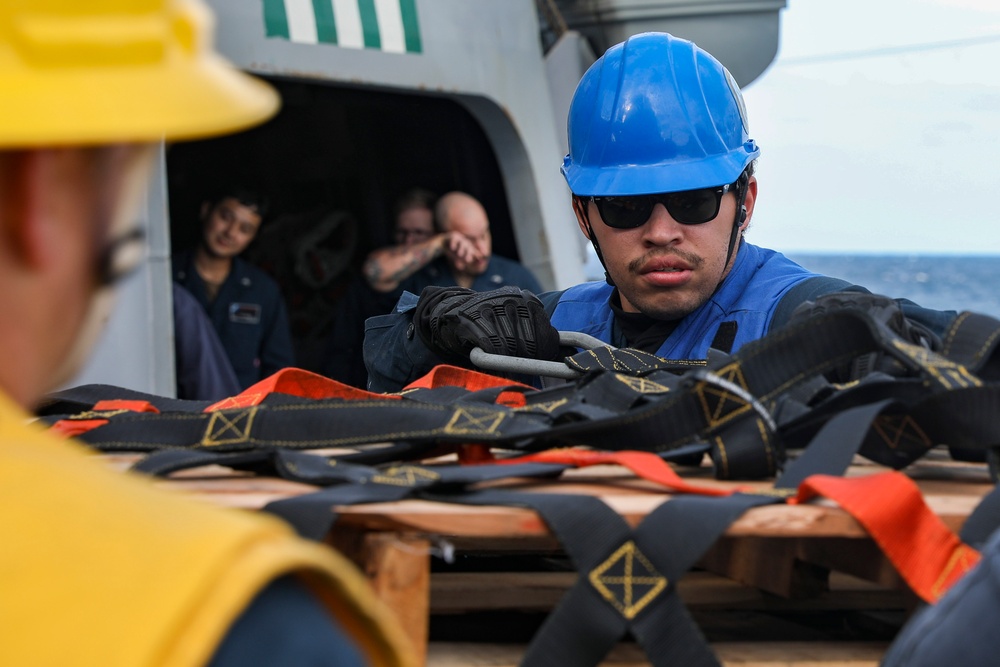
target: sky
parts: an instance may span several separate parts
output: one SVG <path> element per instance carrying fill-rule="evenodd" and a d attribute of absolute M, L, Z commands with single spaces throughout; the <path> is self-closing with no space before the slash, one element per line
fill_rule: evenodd
<path fill-rule="evenodd" d="M 780 46 L 776 60 L 759 78 L 744 88 L 751 133 L 763 150 L 758 167 L 759 193 L 748 241 L 787 252 L 801 252 L 1000 255 L 1000 0 L 790 0 L 781 14 Z"/>

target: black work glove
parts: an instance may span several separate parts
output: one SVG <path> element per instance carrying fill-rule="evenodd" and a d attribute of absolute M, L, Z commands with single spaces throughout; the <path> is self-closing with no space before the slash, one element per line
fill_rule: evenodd
<path fill-rule="evenodd" d="M 885 296 L 860 292 L 836 292 L 819 297 L 815 300 L 802 303 L 795 309 L 789 319 L 789 323 L 797 322 L 812 316 L 845 309 L 855 309 L 863 311 L 909 343 L 938 352 L 943 344 L 937 335 L 922 325 L 906 317 L 897 301 Z M 874 352 L 856 358 L 849 366 L 838 370 L 833 381 L 844 382 L 858 379 L 875 370 L 896 376 L 905 375 L 906 371 L 898 361 L 885 354 Z"/>
<path fill-rule="evenodd" d="M 412 319 L 415 329 L 426 346 L 444 359 L 466 361 L 472 349 L 479 348 L 488 353 L 545 360 L 561 360 L 558 331 L 552 327 L 541 303 L 531 292 L 515 287 L 506 287 L 484 293 L 457 287 L 427 287 L 421 293 Z"/>

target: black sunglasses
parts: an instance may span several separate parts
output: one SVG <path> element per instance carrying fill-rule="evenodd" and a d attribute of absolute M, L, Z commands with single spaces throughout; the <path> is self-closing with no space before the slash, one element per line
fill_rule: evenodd
<path fill-rule="evenodd" d="M 676 222 L 687 225 L 702 224 L 715 218 L 719 212 L 723 195 L 736 188 L 738 182 L 725 185 L 678 192 L 644 195 L 622 196 L 594 196 L 590 198 L 595 204 L 605 224 L 615 229 L 630 229 L 640 227 L 648 221 L 656 204 L 661 203 Z"/>

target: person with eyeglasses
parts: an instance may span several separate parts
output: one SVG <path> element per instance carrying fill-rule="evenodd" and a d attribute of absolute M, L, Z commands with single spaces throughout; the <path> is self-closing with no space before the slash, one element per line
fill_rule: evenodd
<path fill-rule="evenodd" d="M 750 134 L 743 97 L 733 77 L 717 59 L 693 43 L 665 33 L 643 33 L 611 48 L 588 69 L 576 88 L 568 116 L 569 152 L 561 164 L 580 231 L 592 244 L 606 272 L 606 279 L 539 295 L 510 289 L 487 296 L 453 288 L 430 288 L 402 295 L 394 314 L 368 321 L 364 350 L 372 391 L 396 391 L 440 363 L 467 365 L 472 347 L 491 353 L 558 360 L 568 352 L 558 345 L 558 331 L 584 332 L 614 346 L 635 348 L 669 359 L 705 359 L 711 347 L 727 354 L 785 324 L 794 312 L 826 294 L 841 292 L 857 295 L 859 303 L 870 292 L 845 281 L 812 273 L 779 253 L 749 243 L 743 238 L 753 216 L 759 185 L 754 169 L 761 151 Z M 899 308 L 924 331 L 942 332 L 956 313 L 929 311 L 900 299 Z"/>
<path fill-rule="evenodd" d="M 364 323 L 367 318 L 384 314 L 391 310 L 398 296 L 398 283 L 422 268 L 440 254 L 447 237 L 438 231 L 434 218 L 435 193 L 417 186 L 406 191 L 396 201 L 393 207 L 393 234 L 394 244 L 374 250 L 366 258 L 359 275 L 351 275 L 346 289 L 335 305 L 330 332 L 320 370 L 326 376 L 352 386 L 366 386 L 367 374 L 361 356 L 361 347 L 364 334 Z"/>
<path fill-rule="evenodd" d="M 469 194 L 456 191 L 447 193 L 436 201 L 428 191 L 417 189 L 407 193 L 397 202 L 395 236 L 398 245 L 376 250 L 369 255 L 362 268 L 363 280 L 354 280 L 338 305 L 329 341 L 324 375 L 353 386 L 366 387 L 368 378 L 362 352 L 366 320 L 392 311 L 401 294 L 407 291 L 419 293 L 425 286 L 461 286 L 478 292 L 512 285 L 539 293 L 541 288 L 534 274 L 518 262 L 493 254 L 488 216 L 482 204 Z"/>
<path fill-rule="evenodd" d="M 159 142 L 207 137 L 248 128 L 274 115 L 281 101 L 273 88 L 231 67 L 211 50 L 211 12 L 198 0 L 27 0 L 0 4 L 0 175 L 0 486 L 0 665 L 204 666 L 257 665 L 413 665 L 400 627 L 355 566 L 326 546 L 297 537 L 288 524 L 267 515 L 217 507 L 159 487 L 149 479 L 118 471 L 86 447 L 46 430 L 32 414 L 48 392 L 65 385 L 81 367 L 110 312 L 116 287 L 147 255 L 137 211 L 162 150 Z"/>
<path fill-rule="evenodd" d="M 493 255 L 488 216 L 480 202 L 467 193 L 455 191 L 444 194 L 433 209 L 417 192 L 405 197 L 397 207 L 396 238 L 398 245 L 373 251 L 366 260 L 363 272 L 370 286 L 379 293 L 392 293 L 397 296 L 400 289 L 416 292 L 429 285 L 457 285 L 479 291 L 512 285 L 538 292 L 541 288 L 536 278 L 526 267 L 510 259 Z"/>
<path fill-rule="evenodd" d="M 369 286 L 378 293 L 391 293 L 396 290 L 400 282 L 416 272 L 442 253 L 448 236 L 440 232 L 434 220 L 434 206 L 437 198 L 431 191 L 421 188 L 412 188 L 398 198 L 393 208 L 393 234 L 394 244 L 374 250 L 367 256 L 362 268 L 362 273 Z"/>

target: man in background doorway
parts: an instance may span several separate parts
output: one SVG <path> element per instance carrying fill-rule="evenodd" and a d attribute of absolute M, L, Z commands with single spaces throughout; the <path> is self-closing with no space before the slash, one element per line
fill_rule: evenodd
<path fill-rule="evenodd" d="M 398 292 L 403 290 L 418 294 L 426 286 L 461 286 L 479 291 L 508 286 L 517 286 L 537 294 L 542 289 L 535 276 L 526 268 L 513 260 L 493 255 L 489 221 L 485 210 L 478 200 L 464 192 L 455 191 L 444 194 L 436 204 L 434 217 L 439 233 L 422 241 L 408 242 L 415 233 L 425 233 L 416 225 L 426 224 L 426 211 L 405 220 L 401 217 L 397 219 L 397 241 L 402 233 L 407 234 L 401 245 L 374 251 L 367 260 L 363 270 L 370 287 L 379 292 Z M 403 224 L 413 226 L 411 230 Z"/>
<path fill-rule="evenodd" d="M 277 283 L 265 273 L 240 257 L 256 236 L 267 213 L 267 201 L 257 193 L 234 186 L 203 203 L 201 211 L 202 233 L 200 242 L 193 250 L 176 254 L 173 260 L 174 280 L 191 293 L 206 311 L 232 364 L 241 388 L 246 388 L 283 368 L 296 365 L 285 303 Z"/>
<path fill-rule="evenodd" d="M 394 235 L 397 245 L 378 249 L 369 254 L 362 268 L 363 280 L 355 281 L 342 299 L 331 339 L 329 358 L 325 375 L 356 387 L 365 387 L 369 381 L 362 354 L 365 322 L 367 318 L 390 313 L 404 289 L 418 295 L 425 286 L 463 286 L 478 290 L 487 290 L 510 285 L 538 293 L 541 287 L 534 275 L 519 263 L 493 254 L 488 216 L 480 202 L 468 194 L 456 191 L 447 193 L 435 203 L 433 194 L 423 189 L 413 189 L 404 194 L 395 205 Z"/>

